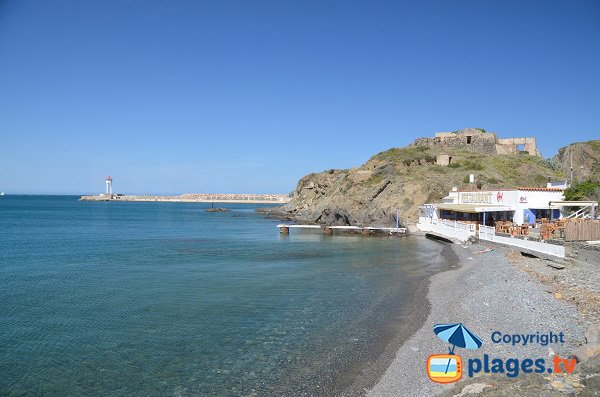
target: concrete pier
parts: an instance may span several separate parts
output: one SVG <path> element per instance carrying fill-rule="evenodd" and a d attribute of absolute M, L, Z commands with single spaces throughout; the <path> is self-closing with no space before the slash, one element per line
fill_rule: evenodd
<path fill-rule="evenodd" d="M 335 230 L 344 231 L 349 231 L 358 232 L 365 236 L 372 235 L 376 233 L 384 233 L 392 235 L 404 235 L 408 232 L 406 228 L 375 227 L 345 226 L 331 226 L 292 224 L 279 224 L 277 226 L 282 234 L 289 234 L 290 228 L 307 229 L 320 229 L 326 235 L 333 235 Z"/>

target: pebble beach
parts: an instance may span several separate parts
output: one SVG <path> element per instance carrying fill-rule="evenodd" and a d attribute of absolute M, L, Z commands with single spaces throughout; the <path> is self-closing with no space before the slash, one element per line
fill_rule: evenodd
<path fill-rule="evenodd" d="M 555 354 L 566 358 L 577 348 L 586 343 L 585 332 L 587 327 L 598 321 L 594 298 L 597 297 L 598 275 L 588 267 L 574 266 L 559 270 L 548 266 L 548 261 L 526 257 L 508 249 L 495 247 L 493 251 L 481 253 L 487 246 L 476 244 L 468 246 L 451 245 L 458 259 L 454 269 L 434 275 L 430 280 L 428 296 L 431 310 L 423 326 L 399 348 L 394 360 L 379 381 L 367 394 L 371 396 L 452 396 L 475 395 L 497 396 L 508 395 L 515 396 L 596 395 L 598 388 L 597 365 L 580 365 L 573 376 L 543 373 L 509 378 L 503 374 L 476 374 L 471 378 L 465 373 L 462 380 L 452 385 L 435 384 L 427 377 L 425 365 L 428 356 L 432 354 L 446 354 L 448 345 L 433 334 L 433 325 L 440 323 L 463 323 L 483 340 L 483 346 L 477 350 L 456 349 L 465 362 L 470 358 L 480 358 L 485 354 L 495 358 L 544 358 L 549 362 Z M 515 345 L 503 343 L 493 343 L 490 336 L 495 332 L 506 334 L 564 333 L 564 343 Z M 565 299 L 569 293 L 561 293 L 556 290 L 573 291 L 569 284 L 582 277 L 586 278 L 588 304 L 577 305 L 574 299 Z"/>

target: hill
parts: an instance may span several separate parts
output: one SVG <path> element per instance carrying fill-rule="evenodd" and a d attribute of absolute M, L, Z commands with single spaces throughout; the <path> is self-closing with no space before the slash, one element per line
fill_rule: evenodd
<path fill-rule="evenodd" d="M 300 180 L 290 202 L 272 214 L 303 222 L 312 222 L 333 225 L 394 225 L 397 209 L 401 224 L 415 223 L 418 206 L 428 202 L 438 202 L 453 187 L 476 189 L 507 188 L 545 186 L 548 180 L 564 180 L 568 176 L 563 161 L 571 152 L 578 153 L 577 165 L 584 165 L 587 175 L 598 175 L 598 160 L 600 152 L 600 140 L 582 144 L 578 143 L 561 149 L 555 158 L 545 159 L 524 151 L 510 154 L 483 153 L 459 147 L 451 149 L 452 162 L 447 165 L 438 165 L 436 158 L 440 155 L 448 156 L 448 148 L 413 144 L 403 148 L 393 148 L 375 155 L 360 167 L 344 170 L 333 169 L 307 175 Z M 469 183 L 469 174 L 474 174 L 476 179 L 474 184 Z"/>

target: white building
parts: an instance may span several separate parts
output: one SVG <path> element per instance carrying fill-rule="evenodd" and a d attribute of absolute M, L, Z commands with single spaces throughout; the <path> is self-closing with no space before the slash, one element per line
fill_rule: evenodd
<path fill-rule="evenodd" d="M 419 223 L 430 223 L 434 220 L 441 219 L 452 221 L 457 221 L 479 225 L 493 226 L 497 220 L 510 221 L 520 226 L 525 223 L 534 224 L 542 218 L 552 220 L 560 219 L 562 215 L 559 207 L 549 202 L 559 202 L 564 200 L 563 187 L 547 187 L 545 188 L 530 188 L 483 190 L 453 190 L 439 203 L 422 205 L 419 210 Z"/>
<path fill-rule="evenodd" d="M 598 202 L 592 201 L 564 201 L 564 191 L 567 187 L 566 183 L 549 182 L 546 188 L 528 188 L 485 190 L 464 190 L 454 189 L 438 203 L 422 205 L 419 209 L 419 219 L 416 227 L 427 234 L 445 238 L 457 242 L 463 242 L 471 238 L 478 238 L 482 240 L 510 246 L 525 252 L 550 258 L 565 258 L 565 245 L 545 242 L 540 227 L 536 238 L 530 238 L 531 227 L 523 225 L 535 225 L 544 219 L 550 223 L 566 217 L 566 211 L 575 207 L 581 207 L 578 211 L 569 213 L 568 218 L 596 219 Z M 501 230 L 506 224 L 499 225 L 501 232 L 496 234 L 496 225 L 497 221 L 508 221 L 510 233 Z M 553 222 L 558 227 L 562 222 Z M 515 228 L 512 224 L 519 225 Z"/>

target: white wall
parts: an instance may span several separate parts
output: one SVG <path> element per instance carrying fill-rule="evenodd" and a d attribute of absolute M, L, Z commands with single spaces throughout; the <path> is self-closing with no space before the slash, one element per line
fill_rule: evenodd
<path fill-rule="evenodd" d="M 480 203 L 483 207 L 486 204 L 512 206 L 516 208 L 515 213 L 513 218 L 513 222 L 519 225 L 523 224 L 524 220 L 523 210 L 532 208 L 537 209 L 548 208 L 548 201 L 559 201 L 565 199 L 562 191 L 557 192 L 541 191 L 515 190 L 492 190 L 490 191 L 467 191 L 459 193 L 458 203 L 463 204 L 473 204 Z"/>
<path fill-rule="evenodd" d="M 495 242 L 517 247 L 536 252 L 561 258 L 565 258 L 565 247 L 560 245 L 550 244 L 543 242 L 501 236 L 495 235 L 495 229 L 491 227 L 480 226 L 479 233 L 479 239 Z"/>

